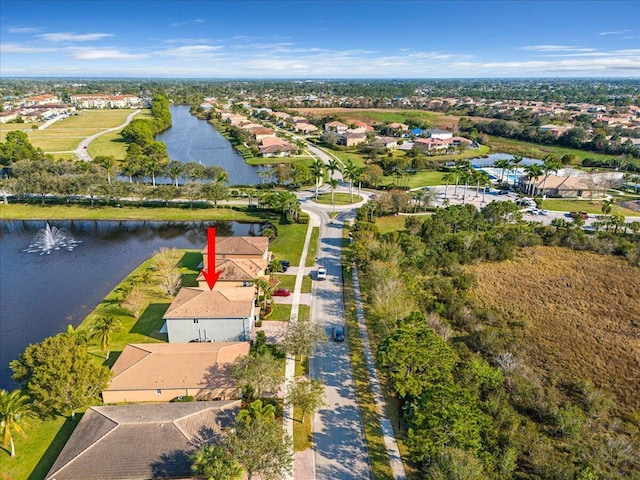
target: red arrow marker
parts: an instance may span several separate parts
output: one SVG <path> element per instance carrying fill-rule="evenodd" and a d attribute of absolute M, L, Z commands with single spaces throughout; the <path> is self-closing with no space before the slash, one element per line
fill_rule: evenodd
<path fill-rule="evenodd" d="M 216 259 L 215 255 L 216 241 L 216 227 L 209 227 L 207 236 L 208 240 L 207 243 L 208 255 L 207 268 L 205 271 L 203 268 L 202 272 L 209 287 L 212 290 L 218 279 L 220 272 L 216 272 L 215 269 Z"/>

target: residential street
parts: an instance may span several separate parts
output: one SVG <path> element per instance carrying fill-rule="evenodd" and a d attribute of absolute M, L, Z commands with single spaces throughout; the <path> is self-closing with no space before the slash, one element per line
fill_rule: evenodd
<path fill-rule="evenodd" d="M 371 478 L 371 472 L 363 432 L 363 428 L 354 385 L 347 342 L 336 343 L 331 340 L 319 347 L 311 358 L 310 367 L 312 377 L 321 379 L 326 387 L 326 406 L 315 414 L 313 441 L 314 445 L 316 480 L 359 480 Z M 312 320 L 323 326 L 330 339 L 332 325 L 344 324 L 341 266 L 341 250 L 342 226 L 341 222 L 330 223 L 326 211 L 331 209 L 303 200 L 303 208 L 321 217 L 320 241 L 317 264 L 327 268 L 327 279 L 323 281 L 315 281 L 315 267 L 312 274 L 314 281 L 312 307 Z"/>

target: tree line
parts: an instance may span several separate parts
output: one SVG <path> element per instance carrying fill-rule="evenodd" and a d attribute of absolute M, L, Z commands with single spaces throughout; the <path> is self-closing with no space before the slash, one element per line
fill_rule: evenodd
<path fill-rule="evenodd" d="M 455 205 L 439 209 L 429 217 L 407 217 L 405 230 L 380 236 L 374 223 L 376 206 L 361 207 L 351 230 L 353 240 L 348 256 L 362 272 L 360 277 L 369 301 L 367 316 L 376 341 L 376 359 L 401 410 L 400 429 L 409 450 L 409 459 L 424 478 L 489 479 L 615 479 L 638 473 L 638 424 L 616 413 L 615 400 L 583 379 L 564 379 L 572 388 L 561 393 L 537 375 L 518 354 L 518 325 L 501 319 L 474 303 L 468 293 L 476 279 L 463 268 L 465 264 L 510 259 L 523 247 L 544 244 L 624 254 L 637 265 L 640 258 L 640 235 L 611 231 L 590 235 L 566 221 L 547 226 L 523 222 L 519 208 L 511 202 L 492 202 L 479 211 L 472 205 Z"/>

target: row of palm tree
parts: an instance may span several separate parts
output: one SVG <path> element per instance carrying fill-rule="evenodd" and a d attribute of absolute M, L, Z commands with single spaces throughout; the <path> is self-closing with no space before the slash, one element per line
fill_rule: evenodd
<path fill-rule="evenodd" d="M 490 178 L 488 173 L 482 170 L 478 170 L 472 169 L 468 161 L 464 161 L 459 163 L 458 163 L 454 169 L 444 174 L 442 178 L 445 183 L 444 201 L 447 200 L 449 184 L 455 180 L 455 186 L 454 195 L 458 196 L 458 188 L 461 183 L 464 183 L 463 200 L 463 204 L 466 203 L 467 193 L 468 188 L 471 183 L 476 183 L 476 197 L 479 197 L 480 187 L 485 187 L 490 184 Z M 486 188 L 483 188 L 483 202 L 485 202 L 485 196 Z"/>

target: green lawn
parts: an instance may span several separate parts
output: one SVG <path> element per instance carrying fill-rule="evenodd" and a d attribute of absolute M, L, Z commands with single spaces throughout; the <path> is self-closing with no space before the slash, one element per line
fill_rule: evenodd
<path fill-rule="evenodd" d="M 488 143 L 491 148 L 492 152 L 502 152 L 512 154 L 517 154 L 532 158 L 542 159 L 545 155 L 552 155 L 558 158 L 558 159 L 564 155 L 575 155 L 577 161 L 572 164 L 580 167 L 583 159 L 587 158 L 609 160 L 620 158 L 615 155 L 611 155 L 551 145 L 545 145 L 493 136 L 488 136 Z"/>
<path fill-rule="evenodd" d="M 351 197 L 349 193 L 338 192 L 334 192 L 333 197 L 333 204 L 332 201 L 332 193 L 325 193 L 319 194 L 317 200 L 313 199 L 318 203 L 323 204 L 333 205 L 331 204 L 340 205 L 350 205 L 362 201 L 362 197 L 354 193 L 353 196 L 353 201 L 351 201 Z"/>
<path fill-rule="evenodd" d="M 590 214 L 602 214 L 602 201 L 577 200 L 555 199 L 547 199 L 542 202 L 542 208 L 547 210 L 564 212 L 579 211 L 584 211 Z M 612 209 L 612 213 L 617 211 L 621 213 L 625 216 L 639 216 L 640 213 L 614 204 Z"/>
<path fill-rule="evenodd" d="M 431 170 L 429 171 L 421 171 L 414 174 L 403 177 L 389 176 L 385 176 L 383 182 L 384 185 L 392 184 L 401 185 L 407 185 L 411 188 L 417 188 L 427 186 L 445 185 L 442 178 L 445 173 L 440 171 Z"/>
<path fill-rule="evenodd" d="M 289 289 L 292 293 L 295 287 L 296 275 L 291 275 L 279 273 L 280 274 L 275 274 L 275 278 L 277 278 L 280 282 L 277 288 L 284 288 Z M 311 278 L 307 275 L 305 275 L 302 282 L 301 293 L 311 293 L 312 282 Z"/>
<path fill-rule="evenodd" d="M 295 224 L 291 225 L 276 225 L 278 232 L 278 236 L 270 243 L 270 249 L 277 258 L 290 260 L 291 265 L 299 265 L 307 229 L 309 225 L 301 224 Z"/>
<path fill-rule="evenodd" d="M 314 266 L 319 244 L 319 227 L 313 227 L 309 245 L 308 247 L 308 251 L 306 259 L 306 267 L 310 267 Z"/>
<path fill-rule="evenodd" d="M 399 231 L 405 229 L 405 224 L 406 216 L 395 215 L 391 216 L 380 217 L 376 218 L 376 225 L 378 228 L 380 233 L 384 234 L 393 231 Z"/>
<path fill-rule="evenodd" d="M 0 451 L 0 478 L 14 480 L 40 480 L 44 479 L 77 424 L 83 415 L 78 413 L 73 421 L 64 417 L 58 417 L 53 420 L 44 421 L 36 418 L 28 418 L 23 425 L 27 438 L 15 433 L 14 437 L 16 452 L 16 457 L 12 458 L 5 451 Z"/>
<path fill-rule="evenodd" d="M 135 110 L 125 109 L 106 109 L 104 110 L 82 110 L 78 114 L 54 123 L 45 130 L 33 130 L 28 133 L 30 142 L 36 147 L 42 148 L 46 152 L 74 150 L 82 139 L 107 129 L 115 127 L 125 122 L 127 116 Z"/>
<path fill-rule="evenodd" d="M 0 217 L 4 219 L 22 220 L 33 219 L 48 219 L 52 220 L 61 219 L 110 220 L 143 220 L 178 221 L 234 220 L 248 222 L 273 221 L 279 218 L 268 212 L 257 210 L 249 210 L 245 207 L 237 206 L 231 208 L 224 206 L 192 209 L 187 206 L 181 208 L 175 207 L 132 207 L 98 206 L 94 207 L 77 205 L 48 205 L 42 206 L 34 204 L 11 204 L 7 205 L 0 205 Z M 306 228 L 306 224 L 299 227 Z"/>

